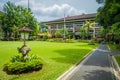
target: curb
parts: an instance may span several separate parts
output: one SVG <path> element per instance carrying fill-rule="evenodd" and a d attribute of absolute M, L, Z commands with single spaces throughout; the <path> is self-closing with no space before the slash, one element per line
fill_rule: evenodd
<path fill-rule="evenodd" d="M 111 56 L 112 61 L 113 65 L 112 63 L 113 70 L 115 74 L 116 80 L 120 80 L 120 68 L 114 56 Z"/>
<path fill-rule="evenodd" d="M 111 60 L 111 66 L 115 76 L 116 80 L 120 80 L 120 68 L 114 56 L 115 55 L 110 55 L 111 58 L 110 62 Z M 110 47 L 108 45 L 108 47 L 110 51 Z"/>
<path fill-rule="evenodd" d="M 95 51 L 98 47 L 97 48 L 90 51 L 79 61 L 74 65 L 66 71 L 59 77 L 55 80 L 64 80 L 77 68 L 77 64 L 78 65 L 83 61 L 89 56 L 93 54 L 90 54 Z"/>

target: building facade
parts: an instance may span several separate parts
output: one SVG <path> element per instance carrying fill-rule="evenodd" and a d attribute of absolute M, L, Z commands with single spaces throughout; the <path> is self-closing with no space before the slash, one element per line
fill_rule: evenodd
<path fill-rule="evenodd" d="M 89 21 L 96 24 L 93 25 L 95 26 L 93 27 L 94 29 L 90 29 L 89 32 L 92 36 L 93 33 L 95 33 L 95 37 L 99 32 L 101 27 L 98 23 L 95 23 L 95 22 L 96 13 L 92 13 L 94 14 L 85 14 L 74 16 L 70 16 L 63 18 L 51 21 L 43 22 L 44 24 L 48 26 L 50 34 L 54 36 L 55 35 L 55 31 L 58 30 L 60 30 L 64 28 L 65 27 L 68 31 L 69 32 L 73 32 L 75 36 L 80 36 L 80 28 L 85 25 L 86 20 L 87 21 Z"/>

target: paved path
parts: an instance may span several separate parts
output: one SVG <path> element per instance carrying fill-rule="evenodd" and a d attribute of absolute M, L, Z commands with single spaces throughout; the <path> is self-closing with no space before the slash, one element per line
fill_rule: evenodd
<path fill-rule="evenodd" d="M 69 75 L 67 78 L 61 79 L 64 80 L 115 80 L 115 79 L 112 69 L 111 70 L 110 58 L 109 54 L 110 52 L 106 44 L 104 44 L 100 45 L 90 56 L 87 56 L 89 57 L 85 59 L 82 63 L 78 65 L 74 71 L 70 74 Z"/>

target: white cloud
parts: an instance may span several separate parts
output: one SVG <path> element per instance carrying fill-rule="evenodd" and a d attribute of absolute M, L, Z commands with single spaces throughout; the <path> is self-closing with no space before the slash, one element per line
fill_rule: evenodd
<path fill-rule="evenodd" d="M 72 6 L 68 4 L 62 3 L 64 4 L 58 4 L 60 5 L 56 4 L 49 6 L 46 4 L 47 5 L 43 4 L 39 3 L 40 2 L 37 3 L 33 0 L 34 1 L 31 0 L 30 3 L 30 7 L 32 10 L 35 16 L 35 18 L 36 16 L 38 20 L 42 20 L 41 18 L 45 19 L 44 20 L 48 20 L 44 18 L 48 18 L 49 21 L 49 18 L 53 18 L 54 19 L 63 17 L 65 11 L 65 14 L 70 16 L 73 15 L 78 15 L 86 12 L 83 10 L 79 10 Z M 17 5 L 21 5 L 25 7 L 29 6 L 28 5 L 28 4 L 27 0 L 22 0 L 18 2 L 16 2 Z"/>
<path fill-rule="evenodd" d="M 1 11 L 4 4 L 2 3 L 0 3 L 0 7 Z"/>
<path fill-rule="evenodd" d="M 54 17 L 62 17 L 64 13 L 64 12 L 68 15 L 76 15 L 81 14 L 86 12 L 83 10 L 78 10 L 75 8 L 67 4 L 63 4 L 59 5 L 55 4 L 52 6 L 44 6 L 34 7 L 33 10 L 34 13 L 45 16 L 46 15 L 47 16 L 48 15 Z"/>

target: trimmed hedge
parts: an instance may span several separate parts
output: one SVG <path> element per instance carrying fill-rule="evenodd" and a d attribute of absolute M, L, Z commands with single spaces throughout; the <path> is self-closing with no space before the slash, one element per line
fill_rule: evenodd
<path fill-rule="evenodd" d="M 42 70 L 42 64 L 43 66 L 41 59 L 39 58 L 33 58 L 33 56 L 31 60 L 31 58 L 27 58 L 26 60 L 22 60 L 21 58 L 17 56 L 16 58 L 16 56 L 14 57 L 9 61 L 11 62 L 9 62 L 4 65 L 4 69 L 3 70 L 7 72 L 9 74 L 18 74 L 31 72 L 40 70 L 41 68 Z M 16 59 L 18 60 L 15 60 Z M 20 59 L 21 59 L 21 60 L 20 61 Z"/>

